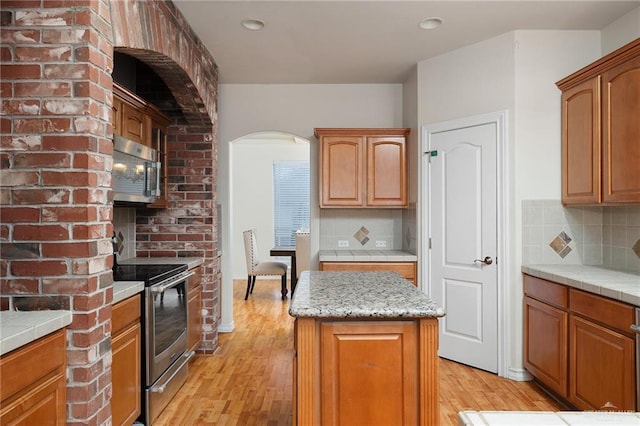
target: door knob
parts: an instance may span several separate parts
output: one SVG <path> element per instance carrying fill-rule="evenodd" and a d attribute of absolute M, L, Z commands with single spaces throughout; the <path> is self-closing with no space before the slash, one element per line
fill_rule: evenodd
<path fill-rule="evenodd" d="M 476 259 L 475 258 L 474 263 L 480 262 L 486 265 L 490 265 L 493 263 L 493 259 L 491 257 L 487 256 L 485 258 L 481 260 L 482 259 Z"/>

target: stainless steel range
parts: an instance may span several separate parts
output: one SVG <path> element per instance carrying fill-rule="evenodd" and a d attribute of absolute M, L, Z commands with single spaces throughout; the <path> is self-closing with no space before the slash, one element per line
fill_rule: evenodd
<path fill-rule="evenodd" d="M 187 270 L 187 265 L 138 265 L 118 265 L 114 270 L 114 279 L 118 281 L 145 281 L 145 290 L 142 298 L 143 326 L 142 383 L 142 413 L 139 421 L 150 426 L 188 378 L 188 361 L 194 354 L 187 350 L 187 305 L 186 294 L 187 278 L 195 273 Z"/>

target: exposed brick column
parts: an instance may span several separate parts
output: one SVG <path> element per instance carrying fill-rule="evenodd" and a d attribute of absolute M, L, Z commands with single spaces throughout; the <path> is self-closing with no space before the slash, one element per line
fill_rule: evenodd
<path fill-rule="evenodd" d="M 105 0 L 1 0 L 2 41 L 0 73 L 1 111 L 0 237 L 2 241 L 1 288 L 3 298 L 21 309 L 70 309 L 74 314 L 67 336 L 68 384 L 68 424 L 98 425 L 110 423 L 111 371 L 110 323 L 112 294 L 111 247 L 110 243 L 112 208 L 109 201 L 112 163 L 111 121 L 112 85 L 111 74 L 113 53 L 109 3 Z"/>
<path fill-rule="evenodd" d="M 213 353 L 217 346 L 217 331 L 220 314 L 218 310 L 219 284 L 218 274 L 220 267 L 217 252 L 216 205 L 215 180 L 217 151 L 214 143 L 215 137 L 210 127 L 198 128 L 191 126 L 170 126 L 168 135 L 169 169 L 168 208 L 160 210 L 138 209 L 136 214 L 137 220 L 136 236 L 137 240 L 137 257 L 199 257 L 204 259 L 202 275 L 203 293 L 203 340 L 198 353 Z"/>

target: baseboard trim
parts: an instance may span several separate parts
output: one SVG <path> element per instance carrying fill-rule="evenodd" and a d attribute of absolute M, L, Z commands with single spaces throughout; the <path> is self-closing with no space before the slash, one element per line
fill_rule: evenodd
<path fill-rule="evenodd" d="M 515 368 L 509 368 L 507 378 L 514 381 L 529 381 L 533 380 L 533 376 L 526 370 L 522 368 L 517 369 Z"/>
<path fill-rule="evenodd" d="M 218 328 L 218 332 L 221 333 L 230 333 L 234 331 L 235 326 L 233 321 L 229 322 L 231 323 L 223 323 L 219 324 Z"/>

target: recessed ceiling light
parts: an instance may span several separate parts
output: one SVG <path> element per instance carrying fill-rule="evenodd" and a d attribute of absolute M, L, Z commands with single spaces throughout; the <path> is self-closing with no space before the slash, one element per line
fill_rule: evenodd
<path fill-rule="evenodd" d="M 263 21 L 256 19 L 246 19 L 241 22 L 241 24 L 245 29 L 253 31 L 258 31 L 263 29 L 265 25 Z"/>
<path fill-rule="evenodd" d="M 427 18 L 423 20 L 419 23 L 419 27 L 422 29 L 427 30 L 435 29 L 439 27 L 443 22 L 444 21 L 440 18 L 436 17 L 430 17 L 432 18 Z"/>

